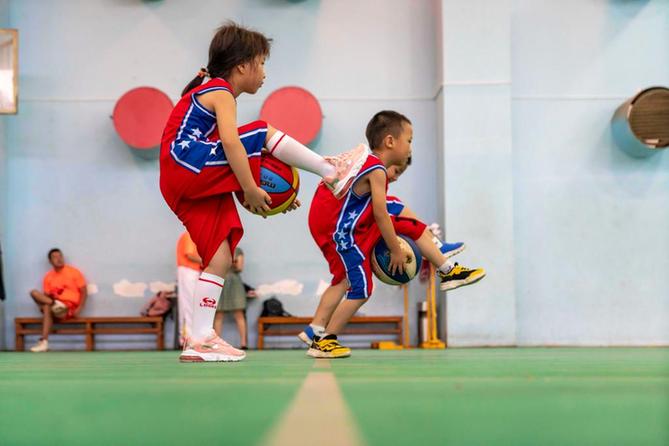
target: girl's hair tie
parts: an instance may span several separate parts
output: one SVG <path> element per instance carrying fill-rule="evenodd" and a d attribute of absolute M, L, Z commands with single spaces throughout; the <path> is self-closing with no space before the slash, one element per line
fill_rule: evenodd
<path fill-rule="evenodd" d="M 198 71 L 197 76 L 201 78 L 206 77 L 204 76 L 209 77 L 209 73 L 207 69 L 208 68 L 203 67 Z"/>

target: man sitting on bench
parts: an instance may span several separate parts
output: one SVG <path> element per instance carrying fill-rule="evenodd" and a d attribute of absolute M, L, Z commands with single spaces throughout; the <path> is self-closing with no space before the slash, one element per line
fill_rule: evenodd
<path fill-rule="evenodd" d="M 49 263 L 54 268 L 46 274 L 43 280 L 43 292 L 34 289 L 29 293 L 39 307 L 43 314 L 43 325 L 42 336 L 38 343 L 29 350 L 33 352 L 48 352 L 48 338 L 53 322 L 53 318 L 64 320 L 77 317 L 83 308 L 87 295 L 87 291 L 85 278 L 79 270 L 69 265 L 65 265 L 64 257 L 60 249 L 54 248 L 48 252 Z"/>

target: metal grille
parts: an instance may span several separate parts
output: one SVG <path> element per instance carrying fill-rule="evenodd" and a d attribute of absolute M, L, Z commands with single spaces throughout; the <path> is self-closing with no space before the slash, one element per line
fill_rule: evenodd
<path fill-rule="evenodd" d="M 630 127 L 634 133 L 642 142 L 651 147 L 661 148 L 669 146 L 669 89 L 659 87 L 657 88 L 652 88 L 641 93 L 633 102 L 629 114 L 629 123 Z"/>

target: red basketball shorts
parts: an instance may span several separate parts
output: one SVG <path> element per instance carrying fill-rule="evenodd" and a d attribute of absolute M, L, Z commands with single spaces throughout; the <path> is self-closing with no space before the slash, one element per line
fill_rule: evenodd
<path fill-rule="evenodd" d="M 243 234 L 243 229 L 232 193 L 242 190 L 221 149 L 216 160 L 208 162 L 195 171 L 187 166 L 188 156 L 198 150 L 212 151 L 212 143 L 193 141 L 184 156 L 178 159 L 173 156 L 161 162 L 161 191 L 167 203 L 187 229 L 206 267 L 222 243 L 228 239 L 232 255 Z M 256 121 L 238 128 L 240 139 L 246 150 L 254 177 L 259 183 L 260 155 L 265 143 L 267 124 L 263 121 Z"/>

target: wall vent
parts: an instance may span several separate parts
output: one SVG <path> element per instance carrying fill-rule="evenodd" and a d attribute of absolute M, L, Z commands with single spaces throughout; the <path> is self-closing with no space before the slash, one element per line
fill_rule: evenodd
<path fill-rule="evenodd" d="M 614 137 L 619 146 L 632 156 L 645 157 L 660 152 L 669 145 L 669 89 L 662 87 L 650 87 L 640 92 L 617 108 L 612 119 L 612 129 Z"/>

